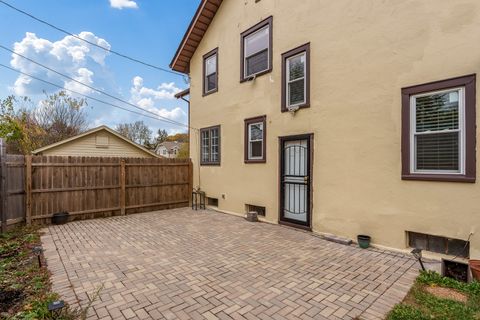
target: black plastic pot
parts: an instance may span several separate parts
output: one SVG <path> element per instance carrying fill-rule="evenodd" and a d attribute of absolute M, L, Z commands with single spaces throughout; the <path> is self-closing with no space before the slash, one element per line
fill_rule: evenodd
<path fill-rule="evenodd" d="M 68 212 L 59 212 L 61 213 L 57 213 L 53 214 L 52 219 L 52 224 L 58 225 L 67 223 L 68 222 L 69 214 Z"/>
<path fill-rule="evenodd" d="M 367 235 L 358 235 L 357 238 L 358 243 L 360 248 L 366 249 L 367 248 L 370 246 L 371 237 Z"/>

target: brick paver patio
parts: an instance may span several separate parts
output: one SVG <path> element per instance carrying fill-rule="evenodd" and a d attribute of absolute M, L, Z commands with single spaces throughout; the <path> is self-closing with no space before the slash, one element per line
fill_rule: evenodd
<path fill-rule="evenodd" d="M 334 319 L 382 319 L 393 305 L 403 299 L 418 272 L 413 258 L 399 254 L 375 250 L 365 250 L 326 241 L 310 233 L 265 223 L 249 223 L 241 218 L 210 211 L 195 211 L 185 208 L 118 217 L 73 222 L 66 225 L 46 227 L 42 240 L 48 265 L 52 273 L 53 288 L 68 302 L 86 304 L 87 293 L 92 293 L 101 285 L 105 286 L 90 313 L 90 319 Z"/>

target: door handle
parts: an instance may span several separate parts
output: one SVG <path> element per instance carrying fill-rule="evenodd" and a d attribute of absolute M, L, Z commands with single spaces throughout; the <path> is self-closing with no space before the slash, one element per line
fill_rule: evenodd
<path fill-rule="evenodd" d="M 309 178 L 309 176 L 304 176 L 304 182 L 307 183 Z"/>

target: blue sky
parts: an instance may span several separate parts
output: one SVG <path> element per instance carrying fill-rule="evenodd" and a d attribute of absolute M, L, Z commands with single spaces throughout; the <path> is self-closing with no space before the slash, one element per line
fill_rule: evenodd
<path fill-rule="evenodd" d="M 23 54 L 56 70 L 104 91 L 176 121 L 187 123 L 187 106 L 185 102 L 172 98 L 173 94 L 189 86 L 183 77 L 159 71 L 127 60 L 93 47 L 42 24 L 11 9 L 0 3 L 0 44 Z M 179 0 L 173 1 L 151 0 L 72 0 L 68 1 L 48 0 L 4 0 L 12 5 L 73 33 L 103 46 L 110 46 L 112 50 L 167 69 L 173 55 L 198 5 L 200 0 Z M 119 123 L 144 120 L 154 132 L 161 127 L 172 133 L 186 131 L 186 128 L 168 124 L 113 108 L 91 100 L 86 108 L 91 128 L 104 123 L 114 128 Z M 16 73 L 0 67 L 0 99 L 12 94 L 25 95 L 37 101 L 44 97 L 43 90 L 52 93 L 58 90 L 42 83 L 21 77 Z M 49 81 L 103 100 L 112 100 L 68 80 L 62 78 L 10 53 L 0 49 L 0 63 L 7 65 Z"/>

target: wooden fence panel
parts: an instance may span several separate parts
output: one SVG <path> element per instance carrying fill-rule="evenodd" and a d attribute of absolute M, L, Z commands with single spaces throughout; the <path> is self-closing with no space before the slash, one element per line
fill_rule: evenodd
<path fill-rule="evenodd" d="M 24 187 L 25 173 L 25 166 L 24 157 L 21 155 L 2 155 L 0 161 L 1 170 L 0 177 L 2 182 L 0 188 L 1 214 L 0 225 L 2 226 L 2 231 L 5 231 L 7 226 L 18 224 L 23 222 L 25 218 L 25 191 Z M 1 222 L 5 222 L 4 226 Z"/>
<path fill-rule="evenodd" d="M 25 181 L 27 193 L 27 222 L 31 220 L 40 223 L 48 223 L 53 213 L 66 211 L 70 213 L 73 219 L 81 219 L 133 213 L 188 206 L 190 197 L 192 178 L 190 160 L 180 159 L 156 159 L 93 157 L 27 156 L 25 178 L 20 181 Z M 29 163 L 31 158 L 31 168 Z"/>

